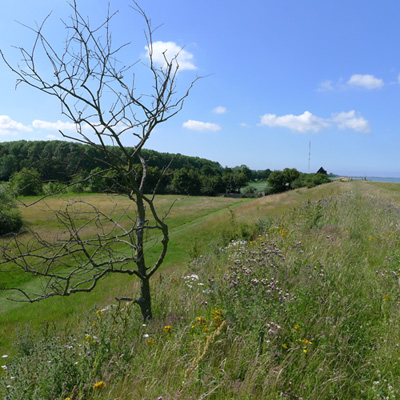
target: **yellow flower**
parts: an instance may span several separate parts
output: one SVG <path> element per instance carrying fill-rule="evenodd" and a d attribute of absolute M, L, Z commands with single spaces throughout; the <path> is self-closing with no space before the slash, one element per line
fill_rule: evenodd
<path fill-rule="evenodd" d="M 101 317 L 103 313 L 101 310 L 99 310 L 95 313 L 100 317 Z"/>
<path fill-rule="evenodd" d="M 91 336 L 87 334 L 85 338 L 85 342 L 88 346 L 89 342 L 90 344 Z"/>
<path fill-rule="evenodd" d="M 287 349 L 287 345 L 285 344 L 286 343 L 282 344 L 282 347 L 285 349 Z"/>
<path fill-rule="evenodd" d="M 215 308 L 214 311 L 211 312 L 212 315 L 215 316 L 217 315 L 222 316 L 222 310 L 217 308 Z"/>
<path fill-rule="evenodd" d="M 147 341 L 147 345 L 155 345 L 156 342 L 155 339 L 151 338 L 148 338 Z"/>
<path fill-rule="evenodd" d="M 383 301 L 387 301 L 390 300 L 390 296 L 386 294 L 383 298 Z"/>
<path fill-rule="evenodd" d="M 196 321 L 198 324 L 202 324 L 203 325 L 207 323 L 206 319 L 202 317 L 198 317 L 197 316 Z"/>
<path fill-rule="evenodd" d="M 164 327 L 164 333 L 168 334 L 172 333 L 173 329 L 174 328 L 170 325 L 168 325 Z"/>
<path fill-rule="evenodd" d="M 294 325 L 294 329 L 298 332 L 300 329 L 300 325 L 296 324 Z"/>
<path fill-rule="evenodd" d="M 305 349 L 302 350 L 304 351 L 302 352 L 307 353 L 307 350 Z"/>
<path fill-rule="evenodd" d="M 104 386 L 106 386 L 104 381 L 100 381 L 98 382 L 93 385 L 93 389 L 102 389 L 106 387 Z"/>

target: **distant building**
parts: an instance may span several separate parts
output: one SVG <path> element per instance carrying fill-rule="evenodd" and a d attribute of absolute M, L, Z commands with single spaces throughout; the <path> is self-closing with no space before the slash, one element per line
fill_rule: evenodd
<path fill-rule="evenodd" d="M 318 173 L 328 175 L 326 170 L 322 167 L 316 172 Z"/>

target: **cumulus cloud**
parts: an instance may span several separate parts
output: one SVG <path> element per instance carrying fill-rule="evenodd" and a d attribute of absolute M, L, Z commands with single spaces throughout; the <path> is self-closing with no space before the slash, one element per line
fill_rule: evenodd
<path fill-rule="evenodd" d="M 277 116 L 274 114 L 266 114 L 262 116 L 260 121 L 259 126 L 282 127 L 287 128 L 294 132 L 306 133 L 311 132 L 318 132 L 335 124 L 340 130 L 351 130 L 363 133 L 370 133 L 371 131 L 369 122 L 359 113 L 353 110 L 347 112 L 333 113 L 330 118 L 324 118 L 318 117 L 307 111 L 300 115 L 296 115 L 290 114 L 281 116 Z"/>
<path fill-rule="evenodd" d="M 368 89 L 374 89 L 381 88 L 384 84 L 383 80 L 377 78 L 372 75 L 368 74 L 353 74 L 347 82 L 348 85 L 362 87 Z"/>
<path fill-rule="evenodd" d="M 336 123 L 339 129 L 342 130 L 350 129 L 358 132 L 367 133 L 371 132 L 370 126 L 368 121 L 358 113 L 352 110 L 348 112 L 343 112 L 335 114 L 332 116 L 331 120 Z"/>
<path fill-rule="evenodd" d="M 170 63 L 176 56 L 175 62 L 177 62 L 179 66 L 179 70 L 193 70 L 197 69 L 193 62 L 194 55 L 185 50 L 174 42 L 168 41 L 170 42 L 157 41 L 152 43 L 152 54 L 153 62 L 157 65 L 161 66 L 165 66 L 165 57 Z M 144 46 L 147 52 L 148 58 L 150 50 L 148 46 Z"/>
<path fill-rule="evenodd" d="M 227 112 L 227 111 L 226 107 L 220 106 L 219 106 L 213 109 L 214 114 L 215 113 L 218 114 L 222 114 Z"/>
<path fill-rule="evenodd" d="M 28 126 L 23 125 L 23 124 L 13 120 L 8 116 L 6 115 L 0 115 L 0 135 L 16 135 L 19 133 L 24 132 L 28 132 L 32 131 L 32 128 Z"/>
<path fill-rule="evenodd" d="M 59 120 L 56 122 L 51 122 L 39 120 L 34 120 L 32 123 L 33 128 L 40 129 L 48 130 L 67 131 L 76 131 L 76 126 L 74 123 L 68 122 L 64 122 Z"/>
<path fill-rule="evenodd" d="M 310 132 L 308 131 L 318 132 L 322 129 L 329 126 L 329 123 L 325 120 L 321 118 L 315 116 L 311 113 L 309 111 L 305 111 L 302 115 L 296 115 L 290 114 L 281 116 L 277 116 L 274 114 L 265 114 L 261 117 L 260 126 L 280 127 L 284 127 L 296 132 L 305 133 Z"/>
<path fill-rule="evenodd" d="M 213 132 L 221 130 L 220 126 L 214 123 L 197 121 L 193 120 L 187 120 L 189 121 L 183 123 L 183 127 L 191 130 L 198 131 L 209 131 Z"/>

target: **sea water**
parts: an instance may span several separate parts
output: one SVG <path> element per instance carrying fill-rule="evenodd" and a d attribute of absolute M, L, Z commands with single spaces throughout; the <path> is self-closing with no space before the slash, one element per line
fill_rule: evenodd
<path fill-rule="evenodd" d="M 363 180 L 379 182 L 385 182 L 396 183 L 400 183 L 400 178 L 382 177 L 351 177 L 352 179 L 359 180 Z"/>

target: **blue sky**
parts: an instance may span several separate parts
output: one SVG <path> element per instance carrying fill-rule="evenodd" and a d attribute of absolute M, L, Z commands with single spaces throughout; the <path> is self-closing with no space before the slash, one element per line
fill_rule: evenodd
<path fill-rule="evenodd" d="M 160 50 L 176 51 L 182 49 L 180 57 L 179 87 L 184 87 L 198 75 L 206 77 L 196 83 L 181 113 L 156 129 L 146 147 L 160 151 L 203 157 L 231 167 L 244 164 L 253 169 L 282 169 L 288 166 L 308 173 L 308 154 L 311 141 L 311 173 L 322 166 L 328 171 L 342 175 L 356 175 L 400 177 L 400 112 L 400 49 L 398 45 L 400 2 L 393 0 L 374 1 L 370 0 L 303 0 L 250 0 L 246 2 L 233 0 L 142 0 L 140 4 L 152 20 L 153 26 L 161 25 L 153 38 Z M 22 85 L 15 90 L 15 76 L 0 62 L 0 141 L 24 140 L 49 140 L 61 138 L 57 128 L 69 129 L 68 120 L 60 114 L 60 106 L 55 100 Z M 30 25 L 43 20 L 49 12 L 54 11 L 46 26 L 48 37 L 57 45 L 62 45 L 66 32 L 59 20 L 69 15 L 69 6 L 62 0 L 15 0 L 1 5 L 0 22 L 0 48 L 12 64 L 18 62 L 19 54 L 11 45 L 31 47 L 33 37 L 30 31 L 14 21 Z M 115 43 L 133 42 L 128 51 L 124 52 L 124 63 L 146 58 L 143 20 L 131 10 L 129 0 L 111 0 L 111 10 L 119 10 L 113 28 Z M 106 13 L 108 1 L 103 0 L 79 0 L 82 13 L 99 22 Z M 136 78 L 141 89 L 146 90 L 147 79 L 141 79 L 139 69 Z M 132 137 L 126 141 L 129 146 L 135 143 Z"/>

